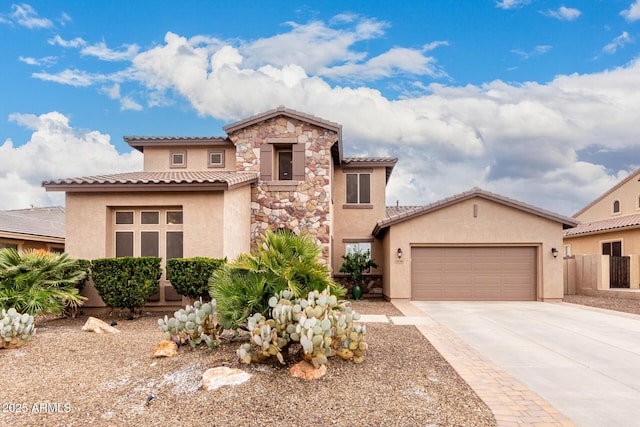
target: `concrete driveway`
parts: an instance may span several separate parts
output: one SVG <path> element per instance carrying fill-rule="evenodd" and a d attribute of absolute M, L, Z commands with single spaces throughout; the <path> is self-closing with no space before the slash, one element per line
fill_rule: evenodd
<path fill-rule="evenodd" d="M 595 309 L 563 303 L 517 302 L 411 302 L 439 324 L 452 331 L 473 348 L 548 402 L 579 426 L 640 426 L 640 316 Z"/>

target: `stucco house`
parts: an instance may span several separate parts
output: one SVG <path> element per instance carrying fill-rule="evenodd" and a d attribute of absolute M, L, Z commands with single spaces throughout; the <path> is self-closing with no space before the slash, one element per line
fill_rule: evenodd
<path fill-rule="evenodd" d="M 389 299 L 512 299 L 545 300 L 562 298 L 562 264 L 554 259 L 551 248 L 561 248 L 563 227 L 575 226 L 576 221 L 477 189 L 432 205 L 421 207 L 385 207 L 385 189 L 398 159 L 386 157 L 344 157 L 341 125 L 282 106 L 224 127 L 225 137 L 124 137 L 127 143 L 144 154 L 144 170 L 139 172 L 44 181 L 46 191 L 65 191 L 67 218 L 66 250 L 72 257 L 93 259 L 102 257 L 151 255 L 166 258 L 202 256 L 231 259 L 252 249 L 265 229 L 286 229 L 311 236 L 322 248 L 322 258 L 337 276 L 344 254 L 353 249 L 369 249 L 378 266 L 368 276 L 383 283 L 383 295 Z M 165 280 L 155 301 L 149 301 L 148 308 L 177 305 L 181 298 Z M 483 269 L 487 282 L 493 273 L 505 276 L 496 287 L 471 280 Z M 440 268 L 440 287 L 425 291 L 434 279 L 420 272 Z M 87 285 L 89 307 L 103 304 L 91 286 Z M 455 270 L 468 266 L 471 273 L 451 276 L 451 259 L 458 259 Z"/>
<path fill-rule="evenodd" d="M 0 249 L 11 248 L 21 251 L 33 249 L 59 253 L 64 252 L 65 232 L 65 212 L 63 207 L 34 207 L 27 209 L 23 209 L 0 211 Z"/>
<path fill-rule="evenodd" d="M 595 282 L 578 284 L 578 288 L 587 286 L 595 289 L 620 288 L 638 288 L 640 284 L 640 170 L 637 170 L 621 181 L 575 214 L 574 218 L 580 221 L 580 225 L 564 231 L 564 255 L 568 257 L 579 257 L 579 268 L 585 261 L 595 265 L 589 269 L 603 270 L 604 274 L 594 273 L 598 278 L 588 281 L 583 278 L 579 282 Z M 603 255 L 607 258 L 598 257 L 584 258 L 593 255 Z"/>

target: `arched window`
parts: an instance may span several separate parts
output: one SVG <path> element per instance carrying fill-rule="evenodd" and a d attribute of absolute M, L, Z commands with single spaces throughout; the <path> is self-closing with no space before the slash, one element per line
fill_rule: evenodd
<path fill-rule="evenodd" d="M 613 204 L 613 213 L 619 213 L 620 211 L 620 203 L 617 199 Z"/>

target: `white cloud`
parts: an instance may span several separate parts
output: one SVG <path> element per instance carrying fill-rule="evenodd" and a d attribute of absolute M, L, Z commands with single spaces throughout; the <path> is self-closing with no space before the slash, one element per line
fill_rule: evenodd
<path fill-rule="evenodd" d="M 633 40 L 626 31 L 623 31 L 621 35 L 613 39 L 610 43 L 603 47 L 603 50 L 605 53 L 612 54 L 616 52 L 618 48 L 622 47 L 625 45 L 633 42 Z"/>
<path fill-rule="evenodd" d="M 124 50 L 118 51 L 109 49 L 104 42 L 98 42 L 100 43 L 86 46 L 81 49 L 81 54 L 96 57 L 104 61 L 123 61 L 132 59 L 139 52 L 139 46 L 134 44 L 130 45 L 124 45 Z"/>
<path fill-rule="evenodd" d="M 12 4 L 12 11 L 10 15 L 13 20 L 20 25 L 30 29 L 48 28 L 53 27 L 53 22 L 48 19 L 38 17 L 38 14 L 32 6 L 24 3 L 20 4 Z"/>
<path fill-rule="evenodd" d="M 50 112 L 39 116 L 28 114 L 11 114 L 9 120 L 31 129 L 33 133 L 29 141 L 16 147 L 11 140 L 6 140 L 0 147 L 0 194 L 4 194 L 0 201 L 0 209 L 25 208 L 32 204 L 41 206 L 50 205 L 60 205 L 64 203 L 63 193 L 46 193 L 41 186 L 41 181 L 70 177 L 102 174 L 138 170 L 142 169 L 142 155 L 135 151 L 121 155 L 110 142 L 110 137 L 97 131 L 77 130 L 71 127 L 67 117 L 57 112 Z"/>
<path fill-rule="evenodd" d="M 540 11 L 543 15 L 554 18 L 560 20 L 572 21 L 577 19 L 581 15 L 581 11 L 577 9 L 573 8 L 569 8 L 562 6 L 556 10 Z"/>
<path fill-rule="evenodd" d="M 100 92 L 104 93 L 111 99 L 120 99 L 121 96 L 120 91 L 120 85 L 117 83 L 110 87 L 101 87 Z"/>
<path fill-rule="evenodd" d="M 640 0 L 636 0 L 630 7 L 629 9 L 625 10 L 622 11 L 621 14 L 626 20 L 631 22 L 636 21 L 640 19 Z"/>
<path fill-rule="evenodd" d="M 142 105 L 136 102 L 133 98 L 129 96 L 126 96 L 121 99 L 121 105 L 120 110 L 123 111 L 127 110 L 140 111 L 143 109 Z"/>
<path fill-rule="evenodd" d="M 40 66 L 50 66 L 56 63 L 58 58 L 55 56 L 50 56 L 38 58 L 19 56 L 19 60 L 29 65 Z"/>
<path fill-rule="evenodd" d="M 522 58 L 526 60 L 532 57 L 543 55 L 552 49 L 552 46 L 544 45 L 535 46 L 533 50 L 529 52 L 522 51 L 517 49 L 511 50 L 511 52 L 517 54 Z"/>
<path fill-rule="evenodd" d="M 58 45 L 62 47 L 69 48 L 77 48 L 86 45 L 86 41 L 79 37 L 77 37 L 71 40 L 66 40 L 62 39 L 58 34 L 53 38 L 48 40 L 49 45 Z"/>
<path fill-rule="evenodd" d="M 496 7 L 507 10 L 509 9 L 513 9 L 521 7 L 528 4 L 532 0 L 504 0 L 500 1 L 496 1 Z"/>
<path fill-rule="evenodd" d="M 77 87 L 85 87 L 90 86 L 98 82 L 102 82 L 110 80 L 110 77 L 100 74 L 94 74 L 79 70 L 70 70 L 68 69 L 55 74 L 43 72 L 33 73 L 32 77 L 46 81 L 50 81 Z"/>

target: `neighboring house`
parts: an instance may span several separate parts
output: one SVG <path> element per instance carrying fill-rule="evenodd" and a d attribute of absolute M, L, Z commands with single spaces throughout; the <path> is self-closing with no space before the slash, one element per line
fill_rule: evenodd
<path fill-rule="evenodd" d="M 58 253 L 64 252 L 65 228 L 65 212 L 63 207 L 43 207 L 27 209 L 0 211 L 0 249 L 11 248 L 21 251 L 32 249 L 37 249 Z"/>
<path fill-rule="evenodd" d="M 127 143 L 144 154 L 144 171 L 138 172 L 47 181 L 42 184 L 49 191 L 66 191 L 67 228 L 66 249 L 72 257 L 90 259 L 119 256 L 160 256 L 164 258 L 203 256 L 232 259 L 255 246 L 266 229 L 287 229 L 302 235 L 310 235 L 322 249 L 322 258 L 337 276 L 344 254 L 354 249 L 369 250 L 379 266 L 369 274 L 374 278 L 383 277 L 385 297 L 391 299 L 428 298 L 545 300 L 562 298 L 562 264 L 555 262 L 550 250 L 562 245 L 562 228 L 577 224 L 573 220 L 479 190 L 424 207 L 385 207 L 385 188 L 398 159 L 385 157 L 343 157 L 341 125 L 284 107 L 280 107 L 224 127 L 226 137 L 124 137 Z M 485 286 L 467 275 L 443 275 L 442 287 L 460 278 L 463 291 L 434 290 L 423 292 L 425 276 L 419 272 L 435 262 L 448 266 L 448 257 L 441 252 L 451 249 L 458 258 L 464 248 L 474 259 L 471 276 L 476 276 L 481 264 L 488 275 L 510 271 L 497 287 Z M 164 279 L 160 292 L 147 308 L 179 305 L 181 298 Z M 85 306 L 96 307 L 104 305 L 91 286 L 86 286 L 89 298 Z"/>

